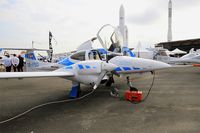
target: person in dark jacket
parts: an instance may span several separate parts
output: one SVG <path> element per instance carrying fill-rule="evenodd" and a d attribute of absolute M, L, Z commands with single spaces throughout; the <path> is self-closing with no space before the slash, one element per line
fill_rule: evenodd
<path fill-rule="evenodd" d="M 17 67 L 18 71 L 19 72 L 23 72 L 24 63 L 24 59 L 25 58 L 21 57 L 21 55 L 18 55 L 19 63 Z"/>

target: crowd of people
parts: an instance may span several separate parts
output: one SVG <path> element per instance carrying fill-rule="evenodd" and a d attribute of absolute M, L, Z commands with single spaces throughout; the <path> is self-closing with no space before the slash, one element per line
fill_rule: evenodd
<path fill-rule="evenodd" d="M 24 62 L 24 58 L 19 55 L 18 56 L 15 54 L 13 54 L 12 58 L 9 54 L 5 54 L 5 55 L 4 57 L 0 57 L 0 72 L 10 72 L 12 71 L 12 67 L 14 72 L 18 71 L 19 72 L 23 72 Z"/>

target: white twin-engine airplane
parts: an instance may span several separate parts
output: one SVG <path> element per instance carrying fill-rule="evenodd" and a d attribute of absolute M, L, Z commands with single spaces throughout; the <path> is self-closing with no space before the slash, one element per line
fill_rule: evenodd
<path fill-rule="evenodd" d="M 103 80 L 109 80 L 109 77 L 113 76 L 113 74 L 119 75 L 124 74 L 122 75 L 130 74 L 146 72 L 149 72 L 170 67 L 171 66 L 167 64 L 162 62 L 152 60 L 133 57 L 123 56 L 116 56 L 106 62 L 101 60 L 101 57 L 97 51 L 91 50 L 93 51 L 89 51 L 85 50 L 87 51 L 80 51 L 72 55 L 66 59 L 61 63 L 65 66 L 57 70 L 49 72 L 1 72 L 0 75 L 0 79 L 22 78 L 26 78 L 47 77 L 59 77 L 67 79 L 72 81 L 72 89 L 70 95 L 70 97 L 76 97 L 78 96 L 78 92 L 80 88 L 80 83 L 88 85 L 92 85 L 95 90 Z M 73 61 L 68 58 L 74 59 L 78 62 L 71 62 Z M 87 57 L 91 60 L 85 60 L 87 55 Z M 90 54 L 94 54 L 93 58 Z"/>
<path fill-rule="evenodd" d="M 109 54 L 106 50 L 104 52 L 93 49 L 88 50 L 80 50 L 61 61 L 59 63 L 62 67 L 54 71 L 48 72 L 8 72 L 10 73 L 2 72 L 0 74 L 0 79 L 23 78 L 49 77 L 59 77 L 67 79 L 72 81 L 72 88 L 70 93 L 70 97 L 76 98 L 80 89 L 80 84 L 91 85 L 95 90 L 101 83 L 105 83 L 109 86 L 113 83 L 113 75 L 121 76 L 122 75 L 127 77 L 131 74 L 138 73 L 151 72 L 153 71 L 170 67 L 171 66 L 167 64 L 162 62 L 146 59 L 138 58 L 130 56 L 124 56 L 121 54 L 113 53 Z M 120 43 L 120 35 L 116 33 L 116 30 L 111 32 L 109 38 L 111 45 L 117 45 L 122 46 Z M 38 66 L 38 61 L 33 52 L 29 52 L 26 56 L 26 60 L 29 60 L 30 67 Z M 105 41 L 104 35 L 108 35 L 99 32 L 99 36 L 97 36 L 103 45 L 107 45 L 109 40 Z"/>

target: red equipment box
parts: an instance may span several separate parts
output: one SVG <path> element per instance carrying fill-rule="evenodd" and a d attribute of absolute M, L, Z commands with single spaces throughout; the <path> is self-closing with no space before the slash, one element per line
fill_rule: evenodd
<path fill-rule="evenodd" d="M 143 97 L 142 91 L 133 91 L 127 90 L 125 93 L 125 99 L 132 102 L 141 102 Z"/>

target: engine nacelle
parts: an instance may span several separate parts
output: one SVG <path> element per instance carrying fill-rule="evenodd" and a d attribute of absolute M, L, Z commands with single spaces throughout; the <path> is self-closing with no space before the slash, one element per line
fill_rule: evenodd
<path fill-rule="evenodd" d="M 133 57 L 123 56 L 117 56 L 108 61 L 118 66 L 118 68 L 116 70 L 119 74 L 124 73 L 129 73 L 127 74 L 138 72 L 148 72 L 161 69 L 168 68 L 171 66 L 165 63 L 149 59 L 138 58 L 134 57 L 133 59 Z"/>
<path fill-rule="evenodd" d="M 103 77 L 101 77 L 100 78 L 101 73 L 103 73 L 110 72 L 116 69 L 118 67 L 114 64 L 99 60 L 91 60 L 89 61 L 85 61 L 79 62 L 75 64 L 74 63 L 73 69 L 75 73 L 75 80 L 78 82 L 86 84 L 94 84 L 98 82 L 99 80 L 99 78 L 103 79 L 105 75 L 102 75 Z"/>
<path fill-rule="evenodd" d="M 78 63 L 75 64 L 75 68 L 77 72 L 78 75 L 89 75 L 100 74 L 102 70 L 102 61 L 94 60 L 90 60 L 92 61 L 85 61 Z"/>

